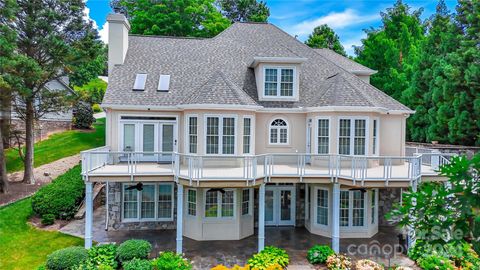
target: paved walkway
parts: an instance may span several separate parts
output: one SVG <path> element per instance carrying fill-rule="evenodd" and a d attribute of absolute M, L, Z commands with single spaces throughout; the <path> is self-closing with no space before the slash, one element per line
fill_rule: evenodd
<path fill-rule="evenodd" d="M 196 269 L 208 269 L 218 264 L 226 265 L 231 267 L 235 264 L 244 265 L 249 257 L 257 251 L 257 236 L 254 235 L 238 241 L 197 241 L 184 237 L 184 252 L 188 258 L 192 260 Z M 416 269 L 413 262 L 398 252 L 393 255 L 380 255 L 382 247 L 388 253 L 398 242 L 396 230 L 390 227 L 381 227 L 379 233 L 369 239 L 341 239 L 341 252 L 346 253 L 355 258 L 370 258 L 387 266 L 399 265 L 412 267 Z M 332 239 L 308 233 L 305 228 L 279 227 L 266 227 L 266 245 L 272 245 L 286 249 L 291 261 L 289 269 L 313 269 L 306 259 L 306 251 L 315 244 L 323 244 L 330 245 Z M 105 231 L 105 208 L 102 206 L 95 210 L 94 214 L 93 235 L 94 240 L 98 242 L 112 242 L 119 243 L 132 238 L 149 240 L 153 246 L 152 257 L 156 256 L 160 251 L 175 250 L 175 230 L 137 230 Z M 84 233 L 84 220 L 76 220 L 61 229 L 62 232 L 82 237 Z M 370 252 L 374 254 L 365 254 L 365 249 Z"/>
<path fill-rule="evenodd" d="M 34 168 L 34 172 L 35 184 L 26 184 L 22 182 L 24 171 L 19 171 L 14 173 L 8 174 L 9 186 L 9 193 L 0 195 L 0 206 L 5 205 L 29 196 L 36 192 L 40 187 L 51 182 L 55 178 L 69 170 L 80 162 L 80 154 L 68 157 Z"/>

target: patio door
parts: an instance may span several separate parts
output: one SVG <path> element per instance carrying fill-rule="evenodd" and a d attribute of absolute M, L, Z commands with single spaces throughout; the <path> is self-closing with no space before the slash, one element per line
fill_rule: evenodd
<path fill-rule="evenodd" d="M 168 163 L 173 161 L 173 155 L 167 152 L 175 152 L 176 150 L 177 141 L 176 136 L 176 128 L 174 123 L 160 123 L 159 126 L 159 132 L 160 136 L 159 141 L 160 141 L 159 146 L 159 151 L 162 152 L 166 152 L 168 153 L 163 153 L 159 155 L 159 162 L 164 162 Z"/>
<path fill-rule="evenodd" d="M 265 224 L 268 226 L 295 226 L 295 186 L 267 186 L 265 192 Z"/>

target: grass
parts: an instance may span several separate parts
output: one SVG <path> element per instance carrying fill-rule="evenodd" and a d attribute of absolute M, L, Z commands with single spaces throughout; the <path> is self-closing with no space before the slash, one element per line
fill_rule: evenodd
<path fill-rule="evenodd" d="M 94 126 L 94 130 L 92 131 L 72 130 L 54 134 L 47 139 L 36 143 L 34 147 L 34 167 L 37 167 L 70 156 L 77 154 L 81 151 L 105 145 L 105 118 L 101 119 L 98 119 Z M 23 170 L 23 163 L 20 157 L 19 157 L 17 149 L 8 149 L 6 152 L 6 166 L 9 173 Z"/>
<path fill-rule="evenodd" d="M 26 223 L 28 219 L 32 214 L 31 199 L 27 198 L 7 206 L 0 208 L 0 269 L 11 270 L 35 269 L 39 266 L 45 263 L 47 255 L 54 251 L 65 247 L 77 245 L 83 246 L 83 239 L 67 235 L 54 231 L 45 231 L 37 229 Z"/>

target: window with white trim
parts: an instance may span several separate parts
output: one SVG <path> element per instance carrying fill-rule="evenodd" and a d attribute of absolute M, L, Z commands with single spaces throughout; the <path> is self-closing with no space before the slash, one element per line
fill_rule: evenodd
<path fill-rule="evenodd" d="M 235 194 L 234 190 L 208 190 L 205 194 L 205 218 L 223 218 L 234 217 L 234 213 L 235 207 L 234 203 L 235 199 Z"/>
<path fill-rule="evenodd" d="M 122 204 L 123 208 L 123 220 L 128 221 L 155 220 L 173 220 L 173 185 L 170 183 L 161 183 L 159 184 L 143 184 L 141 190 L 136 189 L 136 184 L 124 184 L 122 192 L 123 194 L 123 200 Z"/>
<path fill-rule="evenodd" d="M 286 121 L 282 119 L 276 119 L 271 122 L 270 127 L 270 132 L 269 136 L 270 138 L 269 140 L 270 144 L 288 144 L 288 125 Z"/>
<path fill-rule="evenodd" d="M 317 224 L 322 225 L 328 225 L 328 190 L 324 189 L 318 189 L 317 192 Z"/>
<path fill-rule="evenodd" d="M 318 119 L 317 142 L 317 153 L 320 154 L 328 154 L 329 152 L 329 119 Z"/>
<path fill-rule="evenodd" d="M 374 155 L 378 155 L 378 121 L 379 120 L 375 119 L 373 121 L 373 136 L 372 134 L 373 140 L 373 151 L 372 151 Z"/>
<path fill-rule="evenodd" d="M 250 154 L 251 152 L 251 125 L 252 119 L 248 117 L 245 117 L 243 120 L 243 153 L 246 154 Z"/>
<path fill-rule="evenodd" d="M 294 95 L 295 72 L 294 68 L 280 68 L 268 67 L 264 69 L 264 97 L 293 97 Z"/>
<path fill-rule="evenodd" d="M 192 216 L 196 216 L 196 194 L 197 194 L 196 190 L 192 189 L 188 189 L 187 192 L 187 206 L 188 212 L 187 210 L 188 215 Z"/>
<path fill-rule="evenodd" d="M 235 154 L 235 117 L 228 117 L 206 116 L 206 154 Z"/>
<path fill-rule="evenodd" d="M 339 119 L 338 151 L 338 153 L 344 155 L 366 155 L 367 151 L 367 119 L 345 118 Z"/>
<path fill-rule="evenodd" d="M 340 190 L 340 227 L 361 227 L 365 225 L 365 192 L 361 190 L 350 190 L 352 191 L 344 190 Z"/>
<path fill-rule="evenodd" d="M 250 189 L 243 189 L 242 192 L 242 215 L 249 215 L 250 213 Z"/>
<path fill-rule="evenodd" d="M 198 141 L 198 118 L 195 116 L 189 116 L 188 119 L 188 149 L 189 153 L 197 153 Z"/>

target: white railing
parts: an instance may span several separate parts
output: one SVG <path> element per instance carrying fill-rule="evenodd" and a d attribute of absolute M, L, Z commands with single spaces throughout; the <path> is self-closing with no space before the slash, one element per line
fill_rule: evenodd
<path fill-rule="evenodd" d="M 378 156 L 322 155 L 299 153 L 286 153 L 236 156 L 202 155 L 167 152 L 121 152 L 109 151 L 109 147 L 102 147 L 82 152 L 82 175 L 89 176 L 126 175 L 131 177 L 133 182 L 134 176 L 157 175 L 173 175 L 176 181 L 180 178 L 188 180 L 192 183 L 204 180 L 212 181 L 223 180 L 239 180 L 254 181 L 265 178 L 268 182 L 272 177 L 298 177 L 302 180 L 309 177 L 330 177 L 333 182 L 338 178 L 348 179 L 362 184 L 368 181 L 385 181 L 387 185 L 389 181 L 411 181 L 416 180 L 423 175 L 437 175 L 440 166 L 448 164 L 452 155 L 435 152 L 425 153 L 415 153 L 410 156 Z"/>

